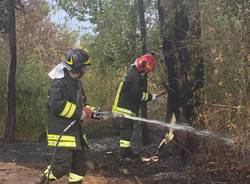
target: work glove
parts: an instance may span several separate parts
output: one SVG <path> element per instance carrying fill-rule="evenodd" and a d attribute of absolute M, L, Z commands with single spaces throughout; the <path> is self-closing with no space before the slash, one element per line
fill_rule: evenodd
<path fill-rule="evenodd" d="M 93 110 L 89 108 L 85 107 L 82 109 L 82 113 L 81 120 L 86 119 L 91 119 L 93 112 Z"/>
<path fill-rule="evenodd" d="M 157 94 L 152 94 L 152 101 L 153 101 L 157 98 Z"/>

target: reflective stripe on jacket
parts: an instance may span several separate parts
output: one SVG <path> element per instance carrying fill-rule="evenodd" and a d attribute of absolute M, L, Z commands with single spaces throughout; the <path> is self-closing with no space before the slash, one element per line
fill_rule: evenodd
<path fill-rule="evenodd" d="M 132 66 L 126 75 L 124 75 L 118 86 L 114 102 L 112 109 L 112 112 L 115 113 L 131 116 L 136 116 L 138 113 L 141 101 L 142 102 L 146 102 L 152 100 L 152 95 L 143 90 L 143 79 L 141 75 L 138 71 L 135 66 Z"/>
<path fill-rule="evenodd" d="M 83 136 L 84 134 L 81 126 L 79 121 L 82 114 L 82 108 L 86 103 L 87 100 L 79 79 L 74 79 L 70 77 L 69 73 L 65 70 L 65 76 L 60 79 L 55 79 L 49 89 L 48 96 L 48 100 L 47 107 L 48 111 L 47 134 L 48 146 L 56 146 L 57 141 L 59 136 L 62 132 L 72 121 L 77 120 L 77 123 L 72 126 L 62 137 L 60 141 L 58 146 L 61 147 L 77 149 L 82 149 L 83 145 Z"/>

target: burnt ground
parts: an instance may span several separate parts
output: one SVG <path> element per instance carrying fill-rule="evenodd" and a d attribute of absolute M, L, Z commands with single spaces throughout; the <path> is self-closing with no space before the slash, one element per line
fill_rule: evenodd
<path fill-rule="evenodd" d="M 223 162 L 229 167 L 222 167 L 219 166 L 218 160 L 214 159 L 200 159 L 199 153 L 194 154 L 184 163 L 180 161 L 180 157 L 175 154 L 169 154 L 165 158 L 161 158 L 158 162 L 139 162 L 139 161 L 129 165 L 120 164 L 118 154 L 116 143 L 117 142 L 116 138 L 102 138 L 104 139 L 90 140 L 90 146 L 92 150 L 87 152 L 87 164 L 88 170 L 85 182 L 87 184 L 171 184 L 250 184 L 249 162 L 242 163 L 230 161 L 225 154 Z M 44 143 L 37 143 L 33 142 L 29 143 L 18 142 L 14 144 L 8 144 L 4 141 L 0 139 L 0 184 L 33 184 L 39 175 L 47 165 L 49 162 L 51 154 L 51 150 L 47 148 Z M 141 146 L 136 148 L 138 152 L 145 156 L 153 153 L 156 145 L 153 145 L 146 147 Z M 65 177 L 54 183 L 67 183 L 67 179 Z"/>

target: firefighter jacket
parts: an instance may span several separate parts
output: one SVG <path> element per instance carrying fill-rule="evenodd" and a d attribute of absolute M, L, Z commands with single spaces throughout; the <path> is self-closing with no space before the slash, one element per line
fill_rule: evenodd
<path fill-rule="evenodd" d="M 119 84 L 116 94 L 114 103 L 112 108 L 112 112 L 114 113 L 121 114 L 129 116 L 134 116 L 138 115 L 139 108 L 141 102 L 146 102 L 152 100 L 152 95 L 143 90 L 143 78 L 141 74 L 138 71 L 135 66 L 132 66 L 128 72 L 123 77 Z"/>
<path fill-rule="evenodd" d="M 59 79 L 55 79 L 49 89 L 48 96 L 48 101 L 47 105 L 48 113 L 47 132 L 48 146 L 55 146 L 58 140 L 60 135 L 63 131 L 69 124 L 75 120 L 77 121 L 61 138 L 58 146 L 67 148 L 76 149 L 82 149 L 82 148 L 86 142 L 84 139 L 85 138 L 80 121 L 83 106 L 85 106 L 87 100 L 83 89 L 81 86 L 81 81 L 78 79 L 74 79 L 69 75 L 68 71 L 64 70 L 65 74 L 63 78 Z"/>

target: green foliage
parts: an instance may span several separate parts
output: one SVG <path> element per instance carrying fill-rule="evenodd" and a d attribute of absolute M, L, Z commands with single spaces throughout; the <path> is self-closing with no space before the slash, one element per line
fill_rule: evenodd
<path fill-rule="evenodd" d="M 204 10 L 206 9 L 204 16 L 208 16 L 210 17 L 209 21 L 205 22 L 203 25 L 203 44 L 206 45 L 205 56 L 207 67 L 206 65 L 207 73 L 206 71 L 208 85 L 206 91 L 213 91 L 218 94 L 216 94 L 211 98 L 213 102 L 222 103 L 226 101 L 228 93 L 232 96 L 241 98 L 239 95 L 239 91 L 245 90 L 247 81 L 242 81 L 242 79 L 247 79 L 249 75 L 249 70 L 244 66 L 246 65 L 245 60 L 241 52 L 241 41 L 240 30 L 232 30 L 232 27 L 230 25 L 229 18 L 225 11 L 226 8 L 224 4 L 218 4 L 209 2 L 207 5 L 204 5 Z M 216 91 L 214 90 L 216 87 Z"/>
<path fill-rule="evenodd" d="M 26 140 L 32 140 L 37 139 L 38 135 L 44 130 L 44 124 L 46 121 L 46 104 L 48 83 L 48 79 L 47 74 L 44 70 L 42 65 L 36 62 L 36 58 L 34 55 L 33 60 L 29 60 L 26 64 L 20 61 L 17 66 L 16 81 L 17 112 L 16 131 L 17 139 Z M 0 102 L 0 113 L 5 115 L 6 111 L 6 74 L 8 58 L 8 51 L 7 44 L 2 44 L 0 51 L 1 58 L 0 67 L 0 96 L 2 100 Z M 5 116 L 0 116 L 0 137 L 3 137 L 4 134 Z"/>
<path fill-rule="evenodd" d="M 42 2 L 41 11 L 44 16 L 48 16 L 50 12 L 50 8 L 47 2 L 44 1 Z"/>
<path fill-rule="evenodd" d="M 8 16 L 7 9 L 7 2 L 9 1 L 5 0 L 1 0 L 3 1 L 0 1 L 0 32 L 6 32 L 8 28 L 7 27 Z"/>
<path fill-rule="evenodd" d="M 65 1 L 59 1 L 59 5 L 67 11 L 70 15 L 75 17 L 81 20 L 81 17 L 89 17 L 90 22 L 95 25 L 95 36 L 92 37 L 91 45 L 86 45 L 88 44 L 85 37 L 89 37 L 84 35 L 81 40 L 82 40 L 82 45 L 89 48 L 88 49 L 94 53 L 92 56 L 94 60 L 102 65 L 102 69 L 106 65 L 123 66 L 133 61 L 138 53 L 138 40 L 139 36 L 137 32 L 137 6 L 136 1 L 122 1 L 120 0 L 107 2 L 102 0 L 96 1 L 88 0 L 90 1 L 71 1 L 70 3 Z"/>
<path fill-rule="evenodd" d="M 46 108 L 47 96 L 47 91 L 49 84 L 49 80 L 46 73 L 43 69 L 42 65 L 30 60 L 28 64 L 20 64 L 17 69 L 17 128 L 16 133 L 18 139 L 27 140 L 33 140 L 37 138 L 39 134 L 40 134 L 45 130 L 46 116 L 47 112 Z"/>
<path fill-rule="evenodd" d="M 5 112 L 6 100 L 5 102 L 6 96 L 6 78 L 3 76 L 6 76 L 6 68 L 5 68 L 7 57 L 8 52 L 7 51 L 7 44 L 4 44 L 4 40 L 0 40 L 0 74 L 0 99 L 1 97 L 0 104 L 0 114 L 1 112 L 2 116 L 0 116 L 0 136 L 1 138 L 4 132 L 4 125 L 5 115 L 4 117 Z"/>
<path fill-rule="evenodd" d="M 119 82 L 125 71 L 125 67 L 124 69 L 119 69 L 115 70 L 111 67 L 106 67 L 106 70 L 104 70 L 97 65 L 99 64 L 94 64 L 94 66 L 91 66 L 91 68 L 89 72 L 85 77 L 84 75 L 83 84 L 84 88 L 85 88 L 89 103 L 95 105 L 93 106 L 98 106 L 102 105 L 105 109 L 110 111 L 112 107 L 114 99 L 115 94 L 115 90 L 118 85 Z"/>
<path fill-rule="evenodd" d="M 250 71 L 248 66 L 247 68 L 246 52 L 245 54 L 247 42 L 244 38 L 246 27 L 247 26 L 242 11 L 244 12 L 244 5 L 248 1 L 237 2 L 239 1 L 225 3 L 222 1 L 211 0 L 213 1 L 204 1 L 202 4 L 202 21 L 202 42 L 205 64 L 205 86 L 203 90 L 204 98 L 207 105 L 202 109 L 207 116 L 205 120 L 207 127 L 214 131 L 218 131 L 228 133 L 232 136 L 242 136 L 246 139 L 248 123 L 247 112 L 249 111 L 247 108 L 247 99 L 249 95 L 247 92 L 247 87 L 250 81 Z"/>

